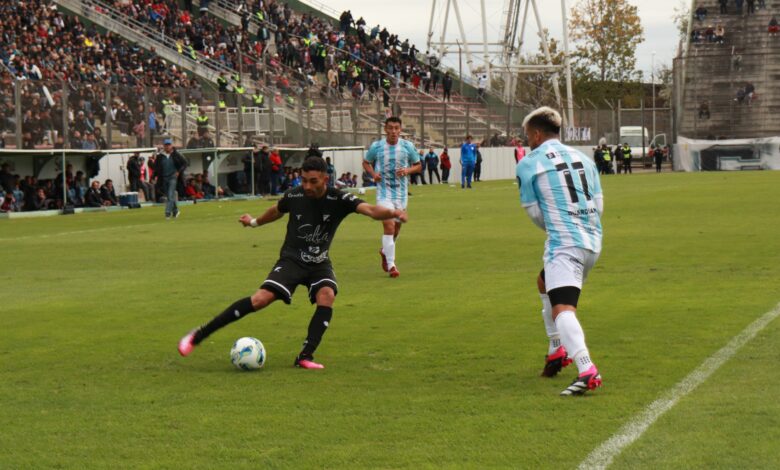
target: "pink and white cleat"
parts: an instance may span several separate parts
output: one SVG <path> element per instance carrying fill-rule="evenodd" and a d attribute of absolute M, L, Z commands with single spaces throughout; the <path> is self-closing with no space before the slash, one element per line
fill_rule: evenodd
<path fill-rule="evenodd" d="M 324 369 L 324 365 L 317 363 L 312 360 L 314 358 L 302 358 L 298 357 L 295 361 L 294 366 L 305 369 Z"/>
<path fill-rule="evenodd" d="M 198 329 L 194 329 L 182 338 L 181 338 L 178 344 L 178 350 L 181 355 L 185 357 L 191 354 L 193 350 L 196 345 L 194 342 L 195 334 Z"/>
<path fill-rule="evenodd" d="M 585 372 L 581 374 L 565 389 L 559 394 L 562 396 L 571 396 L 584 395 L 587 391 L 596 389 L 602 386 L 602 379 L 600 373 L 594 364 Z"/>

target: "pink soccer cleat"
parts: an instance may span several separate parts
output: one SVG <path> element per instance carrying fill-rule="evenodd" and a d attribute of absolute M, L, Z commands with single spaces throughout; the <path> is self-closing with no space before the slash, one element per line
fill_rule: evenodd
<path fill-rule="evenodd" d="M 193 329 L 179 341 L 178 346 L 178 350 L 181 355 L 185 357 L 192 353 L 193 350 L 196 345 L 194 342 L 195 333 L 197 332 L 197 329 Z"/>
<path fill-rule="evenodd" d="M 384 272 L 388 272 L 388 266 L 386 257 L 381 248 L 379 252 L 379 253 L 381 257 L 381 266 Z"/>
<path fill-rule="evenodd" d="M 302 359 L 296 358 L 294 366 L 305 369 L 324 369 L 324 365 L 317 363 L 310 359 Z"/>
<path fill-rule="evenodd" d="M 602 379 L 595 365 L 593 365 L 585 372 L 579 375 L 566 389 L 561 392 L 560 396 L 571 396 L 584 395 L 587 391 L 595 389 L 602 386 Z"/>
<path fill-rule="evenodd" d="M 572 359 L 568 357 L 566 349 L 561 344 L 553 353 L 546 356 L 544 368 L 541 374 L 544 377 L 554 377 L 565 367 L 572 363 Z"/>
<path fill-rule="evenodd" d="M 395 278 L 399 277 L 400 273 L 397 268 L 396 266 L 391 266 L 388 271 L 391 278 Z"/>

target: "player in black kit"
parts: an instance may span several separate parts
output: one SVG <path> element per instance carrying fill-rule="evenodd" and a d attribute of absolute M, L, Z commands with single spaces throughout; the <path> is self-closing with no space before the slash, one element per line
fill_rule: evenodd
<path fill-rule="evenodd" d="M 238 300 L 208 323 L 190 332 L 180 340 L 178 348 L 181 355 L 186 356 L 207 337 L 222 327 L 251 313 L 264 308 L 279 298 L 289 305 L 293 293 L 299 284 L 307 287 L 310 301 L 317 306 L 308 328 L 308 333 L 301 352 L 295 359 L 294 365 L 306 369 L 321 369 L 325 366 L 313 361 L 313 354 L 318 346 L 331 320 L 334 300 L 338 289 L 335 275 L 328 254 L 329 247 L 340 223 L 349 214 L 356 212 L 378 220 L 397 218 L 406 223 L 407 215 L 405 211 L 368 204 L 352 194 L 328 187 L 327 165 L 322 158 L 314 156 L 306 159 L 302 168 L 302 185 L 286 191 L 278 202 L 257 219 L 246 213 L 238 221 L 245 227 L 257 227 L 277 220 L 289 213 L 286 237 L 280 253 L 280 258 L 258 290 L 252 296 Z"/>

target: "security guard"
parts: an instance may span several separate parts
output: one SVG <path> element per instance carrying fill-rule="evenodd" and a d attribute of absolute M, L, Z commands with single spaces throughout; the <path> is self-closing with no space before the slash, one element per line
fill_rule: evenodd
<path fill-rule="evenodd" d="M 261 90 L 256 90 L 256 91 L 252 96 L 252 100 L 253 106 L 260 108 L 264 107 L 264 95 L 259 91 Z"/>
<path fill-rule="evenodd" d="M 228 82 L 228 81 L 225 77 L 223 72 L 221 72 L 216 80 L 216 81 L 218 85 L 218 92 L 223 93 L 227 92 Z"/>
<path fill-rule="evenodd" d="M 632 155 L 630 146 L 624 142 L 622 149 L 621 147 L 623 173 L 625 174 L 632 173 L 632 164 L 631 166 L 632 159 Z"/>
<path fill-rule="evenodd" d="M 608 146 L 604 143 L 602 150 L 602 156 L 604 163 L 603 171 L 602 174 L 612 174 L 612 157 L 611 152 Z"/>
<path fill-rule="evenodd" d="M 199 115 L 197 116 L 196 121 L 198 131 L 201 131 L 203 129 L 207 129 L 209 124 L 209 119 L 207 115 L 206 114 L 204 109 L 200 109 L 199 111 Z"/>

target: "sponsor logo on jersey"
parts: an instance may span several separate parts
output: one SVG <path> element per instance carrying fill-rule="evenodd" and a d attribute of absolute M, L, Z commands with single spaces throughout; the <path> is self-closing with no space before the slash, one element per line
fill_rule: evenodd
<path fill-rule="evenodd" d="M 316 256 L 312 256 L 302 250 L 300 253 L 301 260 L 307 263 L 321 263 L 327 261 L 328 249 Z"/>

